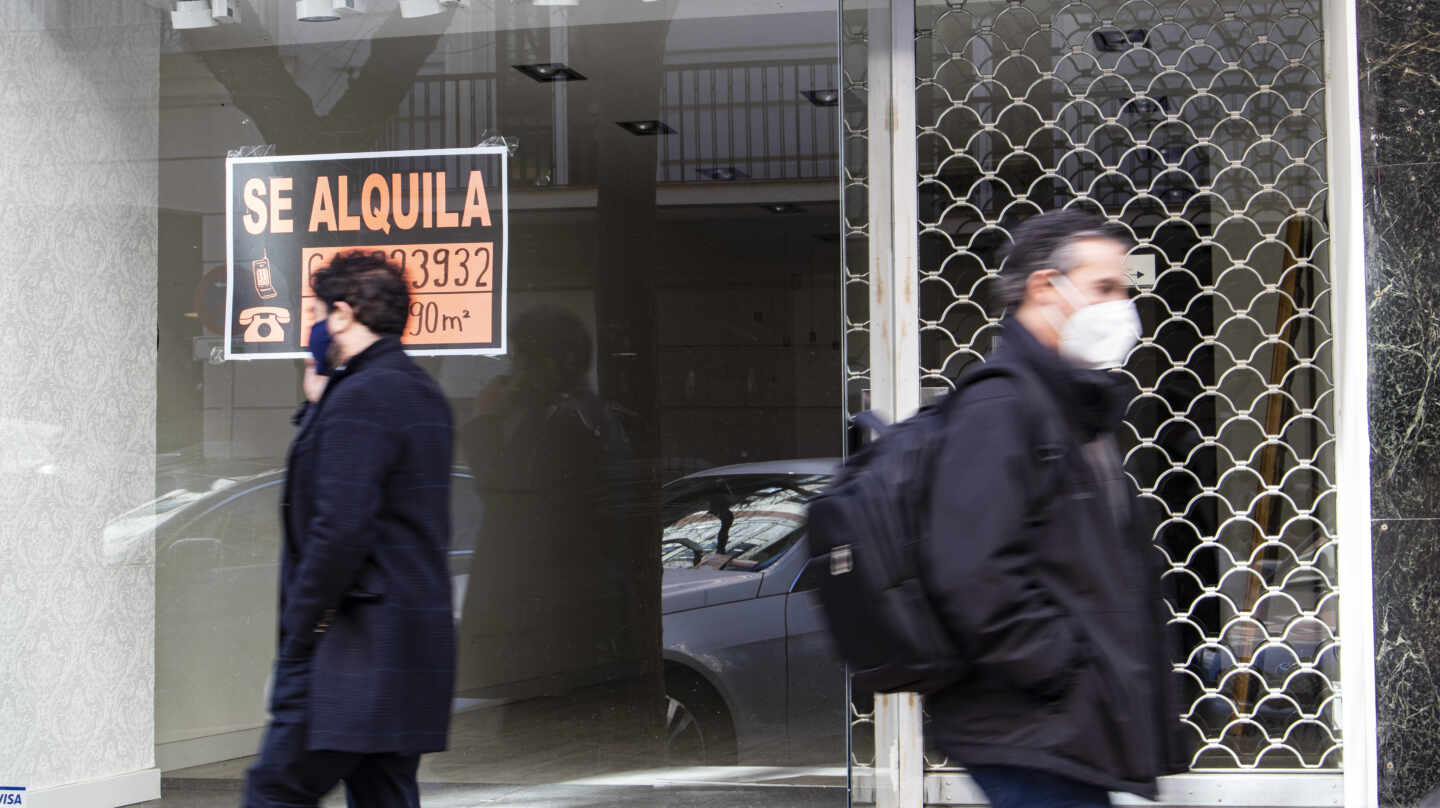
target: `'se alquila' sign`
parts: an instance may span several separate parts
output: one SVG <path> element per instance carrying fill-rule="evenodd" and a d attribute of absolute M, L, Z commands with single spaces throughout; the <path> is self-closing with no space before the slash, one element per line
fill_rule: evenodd
<path fill-rule="evenodd" d="M 411 292 L 410 315 L 402 340 L 416 354 L 496 354 L 504 352 L 508 215 L 505 146 L 459 149 L 227 159 L 227 236 L 229 243 L 226 358 L 304 358 L 312 323 L 310 276 L 340 253 L 356 249 L 382 254 L 402 269 Z"/>

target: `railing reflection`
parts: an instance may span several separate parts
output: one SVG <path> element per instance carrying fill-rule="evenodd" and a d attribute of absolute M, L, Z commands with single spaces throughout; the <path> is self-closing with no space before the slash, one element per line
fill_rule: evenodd
<path fill-rule="evenodd" d="M 664 71 L 658 116 L 677 132 L 657 139 L 657 182 L 835 178 L 839 173 L 838 106 L 825 106 L 836 83 L 834 60 L 799 59 L 737 64 L 715 63 L 677 65 Z M 520 142 L 510 166 L 512 182 L 522 185 L 594 184 L 598 158 L 595 137 L 571 137 L 567 144 L 568 178 L 557 177 L 554 124 L 547 106 L 545 116 L 519 122 L 509 113 L 503 132 L 495 130 L 500 110 L 494 72 L 419 76 L 387 125 L 379 148 L 416 149 L 466 146 L 498 133 Z M 592 129 L 572 126 L 572 131 L 590 133 Z"/>

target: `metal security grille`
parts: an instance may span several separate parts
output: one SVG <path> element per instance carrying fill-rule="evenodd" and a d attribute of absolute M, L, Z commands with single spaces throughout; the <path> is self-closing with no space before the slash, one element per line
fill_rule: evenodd
<path fill-rule="evenodd" d="M 868 260 L 870 230 L 868 204 L 869 181 L 867 160 L 869 99 L 866 8 L 856 0 L 841 0 L 841 43 L 840 88 L 842 92 L 840 110 L 842 169 L 842 240 L 844 303 L 845 414 L 847 418 L 867 409 L 870 380 L 870 278 Z M 872 780 L 875 763 L 875 707 L 873 698 L 849 705 L 850 736 L 847 748 L 854 773 Z M 874 801 L 861 796 L 855 800 L 860 804 Z"/>
<path fill-rule="evenodd" d="M 1127 469 L 1142 493 L 1169 514 L 1155 535 L 1155 549 L 1165 558 L 1172 631 L 1182 652 L 1174 659 L 1196 768 L 1319 769 L 1340 766 L 1334 458 L 1321 5 L 1317 0 L 1001 3 L 953 0 L 917 8 L 921 362 L 925 384 L 941 384 L 987 350 L 1000 322 L 986 304 L 999 266 L 997 253 L 1016 224 L 1043 210 L 1074 206 L 1102 214 L 1129 229 L 1145 337 L 1123 367 L 1137 387 L 1124 434 Z"/>
<path fill-rule="evenodd" d="M 841 0 L 843 9 L 841 82 L 842 220 L 846 389 L 846 417 L 853 416 L 867 407 L 865 392 L 871 383 L 869 342 L 871 333 L 869 304 L 870 278 L 868 259 L 870 224 L 868 205 L 869 184 L 867 150 L 869 92 L 867 62 L 867 23 L 864 13 L 849 12 L 850 0 Z"/>

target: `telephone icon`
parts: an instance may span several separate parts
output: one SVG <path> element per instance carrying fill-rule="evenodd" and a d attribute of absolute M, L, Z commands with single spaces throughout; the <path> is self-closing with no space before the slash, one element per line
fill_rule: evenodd
<path fill-rule="evenodd" d="M 252 261 L 252 270 L 254 278 L 254 283 L 258 296 L 263 300 L 268 300 L 276 297 L 278 293 L 272 282 L 270 262 L 268 260 L 268 251 L 262 254 L 262 258 Z"/>
<path fill-rule="evenodd" d="M 247 326 L 242 338 L 244 343 L 267 343 L 282 342 L 286 339 L 283 325 L 291 322 L 291 313 L 286 308 L 270 306 L 251 307 L 240 312 L 238 321 L 241 326 Z"/>

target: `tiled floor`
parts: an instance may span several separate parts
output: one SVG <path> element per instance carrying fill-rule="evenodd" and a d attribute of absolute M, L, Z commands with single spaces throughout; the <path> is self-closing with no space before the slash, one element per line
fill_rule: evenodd
<path fill-rule="evenodd" d="M 520 806 L 524 808 L 585 808 L 591 806 L 729 808 L 845 808 L 848 801 L 843 743 L 810 751 L 809 759 L 835 761 L 828 765 L 663 766 L 663 743 L 659 735 L 616 718 L 607 701 L 595 704 L 557 699 L 537 699 L 498 707 L 481 705 L 457 713 L 451 727 L 448 751 L 423 757 L 419 774 L 426 808 L 466 808 L 470 806 Z M 166 772 L 161 800 L 147 804 L 153 808 L 233 808 L 240 804 L 240 783 L 253 758 L 242 758 Z M 781 764 L 781 754 L 756 754 L 749 758 Z M 326 807 L 345 805 L 339 789 L 324 802 Z"/>
<path fill-rule="evenodd" d="M 753 785 L 749 786 L 715 785 L 632 786 L 624 785 L 559 785 L 541 786 L 436 784 L 422 786 L 422 803 L 427 808 L 459 808 L 505 806 L 524 808 L 598 808 L 602 806 L 620 806 L 630 808 L 846 808 L 848 792 L 842 787 L 791 785 Z M 240 803 L 239 781 L 168 778 L 163 783 L 162 800 L 143 804 L 143 808 L 236 808 Z M 343 794 L 338 791 L 324 801 L 325 808 L 339 808 L 345 804 Z"/>

